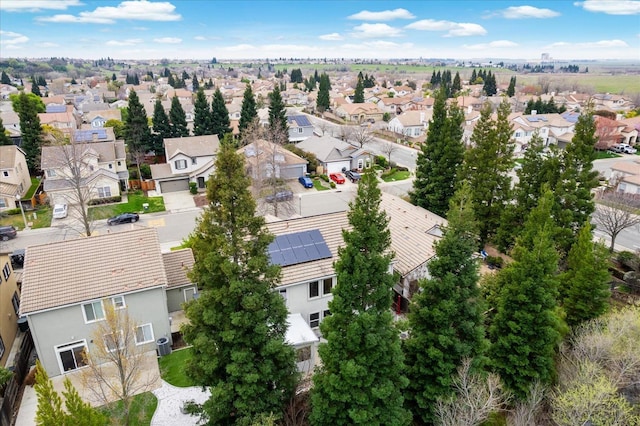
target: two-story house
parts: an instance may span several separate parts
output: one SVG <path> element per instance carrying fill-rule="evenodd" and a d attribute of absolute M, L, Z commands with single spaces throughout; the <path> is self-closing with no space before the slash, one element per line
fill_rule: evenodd
<path fill-rule="evenodd" d="M 420 110 L 416 111 L 407 111 L 391 119 L 387 125 L 388 130 L 409 137 L 419 137 L 424 135 L 427 130 L 429 121 L 433 114 L 432 110 Z"/>
<path fill-rule="evenodd" d="M 308 117 L 304 115 L 289 115 L 287 117 L 289 137 L 289 142 L 295 143 L 306 139 L 314 135 L 314 128 L 313 124 L 309 121 Z"/>
<path fill-rule="evenodd" d="M 380 121 L 382 118 L 384 111 L 379 108 L 377 104 L 371 103 L 343 103 L 335 108 L 335 113 L 347 122 L 360 123 L 370 120 Z"/>
<path fill-rule="evenodd" d="M 2 274 L 0 277 L 0 317 L 3 319 L 0 322 L 0 367 L 6 367 L 9 360 L 10 352 L 18 331 L 17 321 L 19 316 L 20 300 L 20 291 L 17 284 L 16 274 L 14 271 L 8 254 L 0 253 L 0 268 L 2 268 Z"/>
<path fill-rule="evenodd" d="M 516 144 L 514 154 L 522 153 L 527 147 L 532 137 L 536 132 L 542 139 L 545 146 L 554 144 L 563 149 L 573 136 L 575 124 L 565 119 L 559 114 L 555 113 L 545 114 L 541 114 L 533 113 L 529 115 L 525 115 L 520 113 L 515 113 L 510 116 L 510 120 L 513 132 L 513 138 Z"/>
<path fill-rule="evenodd" d="M 195 182 L 200 189 L 205 188 L 207 179 L 214 170 L 215 160 L 220 145 L 218 135 L 204 135 L 179 138 L 168 138 L 164 140 L 166 163 L 151 165 L 151 171 L 157 192 L 162 193 L 189 190 L 189 182 Z"/>
<path fill-rule="evenodd" d="M 324 174 L 339 173 L 345 170 L 366 169 L 372 164 L 372 155 L 363 149 L 350 144 L 334 137 L 328 135 L 320 136 L 315 135 L 298 143 L 297 146 L 303 150 L 314 154 L 318 160 Z"/>
<path fill-rule="evenodd" d="M 260 139 L 238 149 L 238 152 L 244 155 L 247 174 L 254 180 L 264 180 L 272 177 L 284 179 L 296 179 L 307 174 L 307 160 L 278 145 L 266 140 Z"/>
<path fill-rule="evenodd" d="M 79 204 L 79 190 L 85 201 L 98 198 L 106 198 L 119 196 L 122 189 L 128 188 L 128 171 L 126 165 L 126 153 L 125 146 L 123 141 L 107 142 L 77 143 L 57 146 L 42 146 L 41 168 L 45 175 L 43 187 L 49 198 L 50 204 Z M 77 182 L 76 177 L 80 178 L 80 186 Z"/>
<path fill-rule="evenodd" d="M 17 208 L 18 207 L 17 200 L 22 198 L 30 188 L 31 182 L 25 154 L 23 150 L 14 145 L 0 146 L 0 211 Z"/>
<path fill-rule="evenodd" d="M 151 228 L 140 228 L 126 231 L 32 246 L 26 249 L 20 309 L 20 315 L 26 317 L 39 359 L 50 377 L 76 371 L 85 365 L 84 351 L 92 351 L 95 345 L 107 345 L 105 341 L 93 341 L 95 325 L 105 319 L 105 307 L 108 303 L 117 310 L 125 307 L 136 325 L 135 344 L 150 352 L 156 350 L 156 339 L 163 338 L 171 339 L 170 323 L 165 292 L 168 282 L 156 230 Z"/>
<path fill-rule="evenodd" d="M 88 112 L 83 115 L 83 122 L 89 124 L 91 128 L 103 128 L 108 120 L 117 120 L 121 121 L 122 119 L 121 111 L 118 109 L 102 109 Z"/>

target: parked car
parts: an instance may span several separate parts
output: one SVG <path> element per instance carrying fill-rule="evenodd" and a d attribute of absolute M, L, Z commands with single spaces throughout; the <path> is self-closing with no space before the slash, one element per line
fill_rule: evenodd
<path fill-rule="evenodd" d="M 361 176 L 359 173 L 350 170 L 346 170 L 348 171 L 345 171 L 345 176 L 349 179 L 354 183 L 360 180 Z"/>
<path fill-rule="evenodd" d="M 621 143 L 620 144 L 616 144 L 612 146 L 610 150 L 617 153 L 635 154 L 638 150 L 629 145 L 630 144 Z"/>
<path fill-rule="evenodd" d="M 0 240 L 5 241 L 16 237 L 17 235 L 17 231 L 15 227 L 11 226 L 1 226 L 0 229 Z"/>
<path fill-rule="evenodd" d="M 265 197 L 265 201 L 268 203 L 281 202 L 288 201 L 293 199 L 293 192 L 289 190 L 283 190 L 285 191 L 280 191 Z"/>
<path fill-rule="evenodd" d="M 305 188 L 313 188 L 313 182 L 310 178 L 305 176 L 301 176 L 298 180 Z"/>
<path fill-rule="evenodd" d="M 329 176 L 331 180 L 338 184 L 344 184 L 345 182 L 345 178 L 339 173 L 331 173 Z"/>
<path fill-rule="evenodd" d="M 107 220 L 107 224 L 110 225 L 120 224 L 127 223 L 133 223 L 138 221 L 140 216 L 136 213 L 134 213 L 126 212 L 110 218 Z"/>
<path fill-rule="evenodd" d="M 67 217 L 68 213 L 68 209 L 67 204 L 55 204 L 53 210 L 53 216 L 52 214 L 53 219 L 62 219 Z"/>

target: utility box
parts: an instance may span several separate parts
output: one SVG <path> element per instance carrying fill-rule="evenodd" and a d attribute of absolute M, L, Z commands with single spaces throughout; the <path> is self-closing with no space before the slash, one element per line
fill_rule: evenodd
<path fill-rule="evenodd" d="M 164 337 L 157 339 L 156 343 L 159 356 L 162 357 L 171 354 L 172 350 L 171 351 L 171 346 L 168 338 Z"/>

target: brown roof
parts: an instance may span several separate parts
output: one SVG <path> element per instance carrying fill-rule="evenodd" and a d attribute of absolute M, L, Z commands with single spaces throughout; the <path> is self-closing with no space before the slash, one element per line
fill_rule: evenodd
<path fill-rule="evenodd" d="M 24 158 L 24 151 L 18 147 L 14 145 L 4 145 L 0 147 L 0 169 L 12 169 L 17 166 L 16 160 L 16 156 L 19 150 Z"/>
<path fill-rule="evenodd" d="M 202 136 L 194 136 L 178 138 L 170 138 L 164 139 L 165 149 L 167 161 L 174 157 L 179 152 L 180 152 L 187 156 L 191 157 L 212 156 L 216 154 L 219 148 L 219 139 L 217 135 L 204 135 Z"/>
<path fill-rule="evenodd" d="M 620 161 L 615 163 L 611 166 L 611 170 L 618 171 L 631 175 L 640 175 L 640 164 L 636 162 Z"/>
<path fill-rule="evenodd" d="M 192 284 L 191 280 L 187 277 L 187 273 L 192 269 L 195 262 L 193 254 L 190 248 L 163 253 L 162 255 L 169 288 Z"/>
<path fill-rule="evenodd" d="M 71 144 L 56 146 L 43 146 L 41 150 L 41 168 L 44 169 L 65 167 L 74 157 L 79 161 L 83 161 L 84 158 L 90 155 L 96 155 L 99 163 L 110 162 L 120 159 L 124 160 L 126 156 L 124 145 L 124 141 L 110 142 L 96 142 L 85 144 Z"/>
<path fill-rule="evenodd" d="M 156 230 L 152 228 L 140 228 L 126 231 L 50 243 L 42 245 L 30 246 L 26 248 L 20 312 L 22 316 L 40 311 L 110 296 L 138 291 L 160 286 L 166 287 L 168 283 Z"/>

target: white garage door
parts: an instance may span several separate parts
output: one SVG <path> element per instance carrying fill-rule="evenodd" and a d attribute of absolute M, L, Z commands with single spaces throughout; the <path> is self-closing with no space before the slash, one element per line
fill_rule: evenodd
<path fill-rule="evenodd" d="M 338 162 L 328 163 L 327 168 L 326 174 L 335 173 L 341 173 L 343 168 L 348 169 L 346 170 L 350 169 L 350 163 L 347 161 L 340 161 L 342 162 Z"/>
<path fill-rule="evenodd" d="M 179 180 L 162 182 L 160 184 L 162 194 L 163 193 L 173 192 L 180 191 L 189 190 L 189 183 L 188 179 L 183 180 Z"/>

